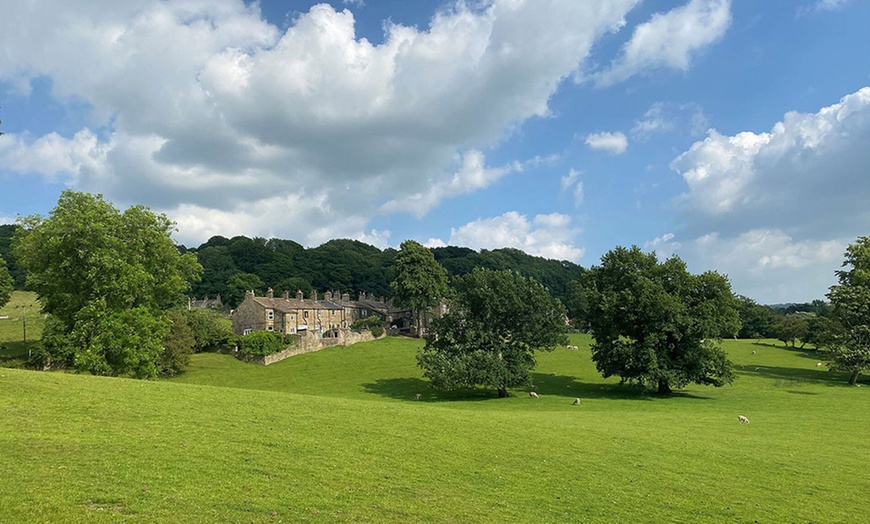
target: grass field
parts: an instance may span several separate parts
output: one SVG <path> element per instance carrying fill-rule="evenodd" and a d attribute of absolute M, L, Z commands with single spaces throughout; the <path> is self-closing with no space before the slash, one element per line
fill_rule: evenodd
<path fill-rule="evenodd" d="M 542 398 L 533 400 L 521 389 L 505 400 L 483 390 L 469 397 L 438 395 L 427 387 L 414 363 L 416 340 L 390 339 L 298 356 L 268 367 L 252 366 L 222 355 L 196 354 L 189 371 L 172 381 L 150 382 L 0 368 L 0 522 L 816 522 L 858 522 L 866 519 L 870 456 L 870 387 L 848 387 L 844 375 L 827 372 L 813 354 L 744 341 L 725 341 L 740 378 L 726 388 L 691 387 L 672 398 L 658 398 L 599 377 L 589 357 L 587 336 L 571 336 L 580 349 L 541 355 L 534 379 Z M 740 413 L 750 418 L 750 425 L 737 423 Z"/>
<path fill-rule="evenodd" d="M 43 320 L 36 294 L 32 292 L 14 291 L 10 301 L 0 309 L 0 360 L 12 358 L 26 357 L 29 349 L 34 349 L 42 335 Z M 24 341 L 25 313 L 26 317 L 27 342 Z"/>

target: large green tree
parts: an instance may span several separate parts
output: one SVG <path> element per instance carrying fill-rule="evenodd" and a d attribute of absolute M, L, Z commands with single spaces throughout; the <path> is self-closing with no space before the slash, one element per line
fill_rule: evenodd
<path fill-rule="evenodd" d="M 494 271 L 479 268 L 464 276 L 456 278 L 448 313 L 436 320 L 423 348 L 417 355 L 419 365 L 435 387 L 441 389 L 452 389 L 482 386 L 495 388 L 501 397 L 507 396 L 507 389 L 528 383 L 530 371 L 535 367 L 535 351 L 551 351 L 559 344 L 567 343 L 565 332 L 566 311 L 559 300 L 553 298 L 545 287 L 533 279 L 526 278 L 513 271 Z"/>
<path fill-rule="evenodd" d="M 584 276 L 587 300 L 587 321 L 595 341 L 592 347 L 592 358 L 603 377 L 618 376 L 625 382 L 654 386 L 660 394 L 669 394 L 672 390 L 693 383 L 721 386 L 733 380 L 732 365 L 716 342 L 721 333 L 737 333 L 739 321 L 729 281 L 714 271 L 692 276 L 682 260 L 674 256 L 660 263 L 654 253 L 644 253 L 635 246 L 630 249 L 618 247 L 604 255 L 599 266 L 594 266 Z"/>
<path fill-rule="evenodd" d="M 394 300 L 398 306 L 411 308 L 415 317 L 418 337 L 421 333 L 423 312 L 437 304 L 447 293 L 447 272 L 435 259 L 432 252 L 415 241 L 407 240 L 401 244 L 400 249 L 395 258 L 394 265 L 395 278 L 391 284 L 391 288 Z"/>
<path fill-rule="evenodd" d="M 169 371 L 162 365 L 164 348 L 160 341 L 169 334 L 172 324 L 166 312 L 187 303 L 185 293 L 202 270 L 193 254 L 181 255 L 169 236 L 175 227 L 164 215 L 156 215 L 143 206 L 133 206 L 122 212 L 100 196 L 67 190 L 62 193 L 57 206 L 46 219 L 35 215 L 24 219 L 15 239 L 14 250 L 19 263 L 28 270 L 27 285 L 39 295 L 43 310 L 51 319 L 46 325 L 45 342 L 37 357 L 54 365 L 69 366 L 96 374 L 121 375 L 151 378 Z"/>
<path fill-rule="evenodd" d="M 14 289 L 13 280 L 9 273 L 4 259 L 0 256 L 0 307 L 4 306 L 10 299 L 12 292 Z"/>
<path fill-rule="evenodd" d="M 859 374 L 870 369 L 870 237 L 862 236 L 846 249 L 843 269 L 836 271 L 839 284 L 831 287 L 828 294 L 834 319 L 838 322 L 842 330 L 836 337 L 830 348 L 832 359 L 832 369 L 850 372 L 849 384 L 856 384 Z"/>

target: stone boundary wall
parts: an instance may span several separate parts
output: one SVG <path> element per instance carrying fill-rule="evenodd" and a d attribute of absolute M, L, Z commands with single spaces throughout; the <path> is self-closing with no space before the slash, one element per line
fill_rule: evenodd
<path fill-rule="evenodd" d="M 250 356 L 241 354 L 238 350 L 223 350 L 218 352 L 224 354 L 230 354 L 242 361 L 266 366 L 296 355 L 318 351 L 322 349 L 339 345 L 348 346 L 361 342 L 372 341 L 387 336 L 375 337 L 368 331 L 359 333 L 349 330 L 339 330 L 339 336 L 334 338 L 322 338 L 314 334 L 300 335 L 294 336 L 294 344 L 283 351 L 265 356 Z"/>

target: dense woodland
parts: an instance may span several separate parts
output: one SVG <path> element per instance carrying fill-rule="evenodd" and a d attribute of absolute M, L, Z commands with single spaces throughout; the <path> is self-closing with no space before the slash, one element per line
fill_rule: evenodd
<path fill-rule="evenodd" d="M 180 248 L 195 253 L 204 270 L 201 281 L 193 286 L 193 293 L 197 296 L 220 294 L 229 305 L 235 306 L 242 297 L 244 287 L 253 287 L 261 292 L 268 288 L 283 291 L 337 290 L 354 294 L 364 292 L 387 297 L 391 296 L 390 284 L 394 279 L 394 261 L 398 251 L 392 248 L 382 250 L 359 241 L 343 239 L 332 240 L 313 248 L 306 248 L 294 241 L 277 239 L 251 238 L 240 236 L 229 239 L 217 235 L 196 248 Z M 431 249 L 436 260 L 445 267 L 450 277 L 468 274 L 477 267 L 495 270 L 511 269 L 542 282 L 556 298 L 566 298 L 569 282 L 578 279 L 583 273 L 583 267 L 567 261 L 550 260 L 529 255 L 516 249 L 482 250 L 478 252 L 468 248 L 450 246 Z"/>

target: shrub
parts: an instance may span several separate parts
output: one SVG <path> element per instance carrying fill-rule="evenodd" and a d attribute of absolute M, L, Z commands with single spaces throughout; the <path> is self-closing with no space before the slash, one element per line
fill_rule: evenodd
<path fill-rule="evenodd" d="M 375 316 L 370 316 L 365 318 L 358 320 L 352 323 L 350 327 L 355 331 L 362 331 L 368 329 L 381 328 L 381 321 L 379 317 Z"/>
<path fill-rule="evenodd" d="M 287 344 L 283 335 L 273 331 L 256 331 L 238 339 L 238 346 L 239 350 L 243 355 L 250 356 L 264 356 L 273 354 L 283 350 Z"/>
<path fill-rule="evenodd" d="M 384 328 L 379 325 L 371 327 L 371 332 L 373 336 L 377 338 L 378 337 L 382 336 L 384 333 Z"/>

